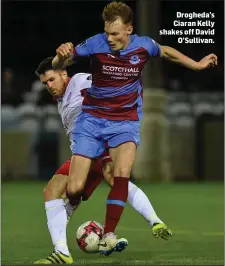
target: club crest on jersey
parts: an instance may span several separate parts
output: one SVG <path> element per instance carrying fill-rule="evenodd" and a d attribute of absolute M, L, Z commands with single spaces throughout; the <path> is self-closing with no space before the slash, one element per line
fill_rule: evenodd
<path fill-rule="evenodd" d="M 138 55 L 134 55 L 132 56 L 131 56 L 129 61 L 131 64 L 135 64 L 139 63 L 140 59 L 139 59 Z"/>

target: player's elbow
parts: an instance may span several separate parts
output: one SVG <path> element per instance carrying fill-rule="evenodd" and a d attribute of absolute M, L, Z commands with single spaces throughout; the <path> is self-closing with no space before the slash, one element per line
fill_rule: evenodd
<path fill-rule="evenodd" d="M 165 53 L 166 55 L 165 50 L 166 50 L 165 46 L 160 45 L 160 57 L 165 57 Z"/>
<path fill-rule="evenodd" d="M 171 47 L 167 46 L 160 46 L 161 53 L 160 56 L 161 57 L 165 59 L 169 59 L 170 57 L 170 51 Z"/>

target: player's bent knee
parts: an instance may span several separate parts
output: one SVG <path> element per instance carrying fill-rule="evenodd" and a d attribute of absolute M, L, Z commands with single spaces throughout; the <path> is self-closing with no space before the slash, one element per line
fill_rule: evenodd
<path fill-rule="evenodd" d="M 84 187 L 85 183 L 84 185 L 83 182 L 76 182 L 78 183 L 68 184 L 67 193 L 70 197 L 72 197 L 82 194 Z"/>
<path fill-rule="evenodd" d="M 43 194 L 45 201 L 51 201 L 49 200 L 59 199 L 61 196 L 59 192 L 58 194 L 56 189 L 55 191 L 54 188 L 48 185 L 44 188 L 43 193 Z"/>
<path fill-rule="evenodd" d="M 56 199 L 60 199 L 63 193 L 64 192 L 65 192 L 68 180 L 68 177 L 65 175 L 57 174 L 59 175 L 54 175 L 52 178 L 45 187 L 43 191 L 43 193 L 45 201 L 48 201 Z"/>

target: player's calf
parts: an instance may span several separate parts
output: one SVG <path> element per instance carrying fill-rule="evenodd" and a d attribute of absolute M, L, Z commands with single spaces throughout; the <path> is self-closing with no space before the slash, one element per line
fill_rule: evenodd
<path fill-rule="evenodd" d="M 63 174 L 56 173 L 53 177 L 48 183 L 44 190 L 45 206 L 47 221 L 48 228 L 52 239 L 52 243 L 56 252 L 60 252 L 65 255 L 69 257 L 69 250 L 67 244 L 66 232 L 66 228 L 67 220 L 65 207 L 63 199 L 61 197 L 66 188 L 67 180 L 67 176 Z"/>

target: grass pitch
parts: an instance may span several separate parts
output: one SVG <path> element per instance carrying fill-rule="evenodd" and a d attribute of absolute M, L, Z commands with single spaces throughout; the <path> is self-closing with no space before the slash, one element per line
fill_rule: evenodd
<path fill-rule="evenodd" d="M 224 214 L 223 183 L 191 184 L 185 184 L 156 184 L 140 185 L 150 199 L 159 216 L 172 229 L 174 237 L 168 242 L 153 237 L 148 223 L 127 204 L 125 211 L 116 232 L 120 236 L 128 239 L 129 245 L 124 253 L 113 253 L 111 257 L 100 256 L 96 254 L 86 254 L 77 247 L 75 237 L 76 230 L 81 223 L 90 220 L 94 220 L 104 223 L 105 202 L 109 188 L 103 184 L 96 190 L 90 200 L 81 204 L 68 227 L 68 242 L 74 261 L 74 265 L 223 265 L 224 239 Z M 6 265 L 25 264 L 31 264 L 38 259 L 45 258 L 52 250 L 51 240 L 48 232 L 42 194 L 45 182 L 8 182 L 2 184 L 2 205 L 1 220 L 2 224 L 1 245 L 1 262 Z"/>

